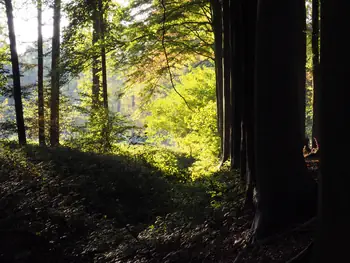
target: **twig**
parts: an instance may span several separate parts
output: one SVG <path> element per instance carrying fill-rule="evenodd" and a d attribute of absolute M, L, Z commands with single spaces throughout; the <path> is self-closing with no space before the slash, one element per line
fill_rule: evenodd
<path fill-rule="evenodd" d="M 166 8 L 164 0 L 160 0 L 163 10 L 163 14 L 162 33 L 162 45 L 166 61 L 167 67 L 169 74 L 171 84 L 173 89 L 182 99 L 185 103 L 188 108 L 193 112 L 195 111 L 190 107 L 190 106 L 187 101 L 178 91 L 175 87 L 174 82 L 173 76 L 169 62 L 168 55 L 165 45 L 165 38 L 166 30 L 165 26 L 166 18 Z"/>

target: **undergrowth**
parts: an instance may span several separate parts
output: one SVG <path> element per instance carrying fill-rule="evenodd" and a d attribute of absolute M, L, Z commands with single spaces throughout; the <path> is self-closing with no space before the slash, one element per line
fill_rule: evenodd
<path fill-rule="evenodd" d="M 65 148 L 50 149 L 32 145 L 23 148 L 11 142 L 0 142 L 0 149 L 0 233 L 0 262 L 192 262 L 219 262 L 228 256 L 227 243 L 235 232 L 231 229 L 236 220 L 243 195 L 238 176 L 224 168 L 214 174 L 193 181 L 187 171 L 192 161 L 174 153 L 158 152 L 154 149 L 128 155 L 126 151 L 117 155 L 101 155 Z"/>

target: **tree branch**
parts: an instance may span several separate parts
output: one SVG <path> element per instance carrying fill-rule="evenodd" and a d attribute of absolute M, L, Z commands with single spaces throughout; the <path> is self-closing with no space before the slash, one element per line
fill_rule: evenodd
<path fill-rule="evenodd" d="M 166 61 L 167 67 L 169 74 L 171 84 L 173 89 L 183 100 L 188 108 L 192 111 L 194 110 L 190 107 L 190 106 L 185 98 L 179 93 L 175 87 L 174 82 L 173 76 L 169 62 L 168 57 L 167 51 L 165 45 L 165 38 L 166 30 L 165 26 L 166 18 L 166 11 L 165 0 L 162 0 L 160 1 L 163 9 L 163 22 L 162 29 L 163 27 L 162 38 L 162 45 Z"/>

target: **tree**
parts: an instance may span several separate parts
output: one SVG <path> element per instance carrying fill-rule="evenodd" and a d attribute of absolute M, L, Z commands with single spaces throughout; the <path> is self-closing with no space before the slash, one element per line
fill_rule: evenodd
<path fill-rule="evenodd" d="M 54 0 L 53 12 L 54 12 L 52 45 L 52 50 L 51 83 L 51 100 L 50 131 L 50 143 L 53 148 L 59 145 L 59 108 L 60 70 L 59 66 L 60 52 L 60 36 L 61 4 L 61 0 Z"/>
<path fill-rule="evenodd" d="M 246 0 L 242 6 L 243 27 L 244 31 L 244 51 L 243 66 L 244 70 L 243 83 L 243 92 L 242 96 L 243 100 L 242 113 L 242 132 L 243 144 L 241 153 L 246 155 L 246 159 L 242 154 L 241 175 L 242 179 L 244 179 L 246 186 L 245 208 L 251 209 L 254 208 L 253 203 L 253 191 L 255 184 L 255 164 L 254 147 L 255 143 L 254 136 L 254 98 L 255 76 L 255 52 L 256 36 L 257 6 L 258 0 Z"/>
<path fill-rule="evenodd" d="M 302 37 L 305 1 L 301 0 L 292 0 L 278 1 L 260 0 L 258 6 L 258 12 L 256 40 L 256 51 L 255 116 L 255 139 L 256 185 L 258 200 L 254 226 L 257 239 L 263 237 L 282 229 L 289 225 L 300 222 L 314 215 L 316 211 L 317 186 L 311 177 L 307 175 L 307 171 L 301 151 L 302 139 L 300 135 L 301 125 L 298 101 L 299 95 L 298 89 L 300 73 L 300 68 L 305 66 L 303 57 L 298 53 L 304 43 Z M 284 55 L 282 60 L 280 54 Z"/>
<path fill-rule="evenodd" d="M 23 113 L 22 97 L 20 77 L 20 73 L 18 57 L 16 45 L 16 37 L 14 27 L 13 13 L 12 0 L 5 0 L 5 5 L 8 23 L 8 27 L 10 44 L 11 62 L 12 66 L 13 88 L 13 93 L 15 104 L 16 119 L 18 138 L 20 144 L 25 145 L 26 143 L 26 138 L 24 122 Z"/>
<path fill-rule="evenodd" d="M 223 35 L 222 6 L 220 1 L 212 0 L 210 1 L 211 7 L 212 26 L 214 35 L 214 52 L 215 62 L 216 84 L 216 89 L 217 111 L 217 127 L 219 136 L 223 139 L 223 94 L 222 96 L 223 88 L 223 41 L 222 37 Z M 220 149 L 221 155 L 223 150 L 223 140 L 221 139 Z"/>
<path fill-rule="evenodd" d="M 38 38 L 37 42 L 38 48 L 38 121 L 39 133 L 38 131 L 39 143 L 40 145 L 44 145 L 46 144 L 45 139 L 45 124 L 44 101 L 44 74 L 43 51 L 43 47 L 42 24 L 42 0 L 37 0 L 37 8 L 38 30 Z"/>
<path fill-rule="evenodd" d="M 350 58 L 350 54 L 345 52 L 348 48 L 350 43 L 346 35 L 349 30 L 348 25 L 348 15 L 350 11 L 350 2 L 346 1 L 327 1 L 321 1 L 321 29 L 320 36 L 321 40 L 320 59 L 320 79 L 322 84 L 319 88 L 320 117 L 320 140 L 322 141 L 320 182 L 319 215 L 319 227 L 316 235 L 316 239 L 313 262 L 341 262 L 348 257 L 348 248 L 346 242 L 341 237 L 346 237 L 349 232 L 349 216 L 346 211 L 350 205 L 350 193 L 348 188 L 349 176 L 349 171 L 347 165 L 341 165 L 349 162 L 349 153 L 343 149 L 348 149 L 350 142 L 347 140 L 350 109 L 347 100 L 350 94 L 348 83 L 350 71 L 349 62 Z"/>
<path fill-rule="evenodd" d="M 312 0 L 312 63 L 313 85 L 313 114 L 312 133 L 312 137 L 320 141 L 320 129 L 319 125 L 320 121 L 319 116 L 320 118 L 319 99 L 319 88 L 320 84 L 319 79 L 320 78 L 319 73 L 319 67 L 320 62 L 319 55 L 319 0 Z M 314 139 L 313 141 L 313 146 L 316 147 Z"/>

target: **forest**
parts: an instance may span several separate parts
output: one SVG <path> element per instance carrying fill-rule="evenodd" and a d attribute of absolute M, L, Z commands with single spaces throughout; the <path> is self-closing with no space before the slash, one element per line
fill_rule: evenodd
<path fill-rule="evenodd" d="M 200 263 L 303 263 L 348 262 L 347 237 L 350 232 L 347 213 L 350 206 L 349 171 L 346 165 L 348 148 L 346 117 L 350 112 L 346 99 L 350 94 L 347 82 L 350 74 L 346 19 L 350 11 L 350 2 L 346 0 L 54 0 L 0 0 L 0 262 L 51 262 Z"/>

